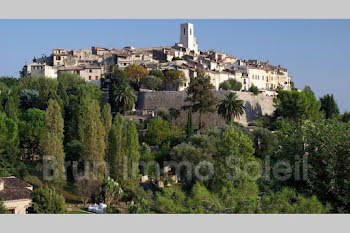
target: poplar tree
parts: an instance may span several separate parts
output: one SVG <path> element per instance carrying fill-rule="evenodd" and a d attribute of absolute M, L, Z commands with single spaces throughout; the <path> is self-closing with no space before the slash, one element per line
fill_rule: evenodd
<path fill-rule="evenodd" d="M 114 179 L 121 184 L 124 189 L 131 191 L 135 189 L 139 181 L 137 176 L 139 172 L 138 163 L 140 158 L 139 149 L 139 144 L 138 133 L 135 124 L 125 122 L 121 115 L 119 113 L 114 120 L 113 124 L 109 133 L 108 147 L 107 152 L 106 159 L 110 169 L 110 177 Z"/>
<path fill-rule="evenodd" d="M 57 165 L 56 169 L 58 175 L 58 179 L 53 183 L 59 183 L 62 181 L 64 173 L 64 168 L 65 154 L 63 148 L 63 131 L 64 124 L 62 116 L 60 107 L 56 100 L 49 99 L 48 103 L 48 107 L 46 110 L 45 120 L 46 124 L 41 142 L 41 145 L 44 157 L 45 157 L 51 160 L 48 156 L 55 158 Z"/>
<path fill-rule="evenodd" d="M 84 133 L 82 140 L 83 148 L 83 152 L 81 156 L 83 161 L 90 162 L 94 162 L 98 167 L 98 179 L 102 179 L 103 171 L 104 173 L 104 168 L 103 164 L 105 157 L 105 131 L 104 127 L 102 123 L 99 104 L 96 100 L 92 100 L 87 106 L 85 118 L 83 121 L 85 123 L 82 126 Z"/>
<path fill-rule="evenodd" d="M 117 181 L 121 183 L 122 179 L 123 163 L 123 128 L 124 124 L 122 116 L 118 113 L 114 120 L 114 121 L 109 132 L 108 139 L 108 145 L 106 157 L 107 165 L 108 163 L 110 173 L 110 177 Z"/>
<path fill-rule="evenodd" d="M 139 174 L 138 163 L 140 159 L 139 148 L 139 144 L 138 133 L 135 124 L 130 122 L 126 126 L 126 128 L 124 134 L 124 156 L 126 156 L 127 160 L 127 179 L 125 183 L 124 181 L 124 185 L 125 189 L 130 190 L 134 190 L 137 186 L 138 183 L 138 179 L 137 175 Z"/>
<path fill-rule="evenodd" d="M 102 121 L 104 126 L 105 132 L 105 136 L 106 146 L 108 142 L 108 137 L 110 129 L 111 129 L 112 123 L 111 107 L 109 103 L 105 104 L 102 110 Z"/>

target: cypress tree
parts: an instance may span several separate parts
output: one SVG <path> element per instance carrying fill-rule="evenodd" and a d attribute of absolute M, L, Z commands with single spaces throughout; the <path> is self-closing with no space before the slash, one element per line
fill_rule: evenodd
<path fill-rule="evenodd" d="M 186 131 L 187 137 L 189 137 L 194 134 L 193 120 L 192 115 L 192 108 L 190 107 L 188 111 L 188 116 L 187 120 Z"/>
<path fill-rule="evenodd" d="M 335 117 L 339 115 L 339 109 L 337 104 L 334 98 L 333 94 L 326 94 L 328 95 L 324 95 L 321 99 L 320 97 L 321 106 L 320 111 L 323 111 L 325 114 L 326 119 L 334 118 Z"/>
<path fill-rule="evenodd" d="M 51 156 L 55 158 L 57 162 L 58 179 L 55 180 L 54 183 L 60 183 L 63 181 L 64 169 L 65 154 L 63 148 L 63 130 L 64 124 L 62 116 L 60 107 L 56 100 L 49 99 L 45 117 L 46 126 L 44 130 L 43 135 L 41 142 L 41 146 L 43 151 L 44 158 L 49 158 L 46 156 Z"/>

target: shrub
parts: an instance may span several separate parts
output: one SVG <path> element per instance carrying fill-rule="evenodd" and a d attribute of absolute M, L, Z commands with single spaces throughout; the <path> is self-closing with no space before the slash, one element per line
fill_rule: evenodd
<path fill-rule="evenodd" d="M 254 95 L 258 95 L 260 92 L 261 91 L 257 88 L 259 87 L 256 87 L 253 83 L 252 85 L 249 89 L 248 91 L 251 92 L 253 92 Z"/>
<path fill-rule="evenodd" d="M 105 209 L 104 214 L 119 214 L 120 212 L 117 206 L 109 206 Z"/>
<path fill-rule="evenodd" d="M 225 81 L 221 83 L 220 82 L 219 88 L 225 90 L 240 91 L 242 89 L 242 85 L 241 82 L 238 81 L 234 79 L 230 79 Z"/>
<path fill-rule="evenodd" d="M 36 188 L 37 187 L 41 187 L 43 184 L 41 180 L 36 176 L 29 175 L 25 177 L 24 180 L 26 182 L 30 183 L 32 185 Z"/>
<path fill-rule="evenodd" d="M 47 187 L 43 188 L 41 187 L 38 189 L 36 189 L 31 193 L 33 205 L 32 209 L 34 213 L 43 214 L 62 214 L 67 213 L 67 209 L 64 197 L 56 192 L 56 191 Z"/>
<path fill-rule="evenodd" d="M 0 214 L 5 214 L 9 213 L 4 204 L 3 201 L 0 200 Z"/>
<path fill-rule="evenodd" d="M 159 77 L 163 79 L 164 77 L 164 75 L 162 71 L 160 70 L 158 70 L 154 69 L 150 71 L 149 74 L 149 75 Z"/>
<path fill-rule="evenodd" d="M 139 198 L 141 199 L 137 199 L 134 204 L 130 205 L 128 209 L 130 213 L 135 214 L 146 214 L 151 212 L 150 204 L 149 201 L 148 201 L 143 198 Z"/>

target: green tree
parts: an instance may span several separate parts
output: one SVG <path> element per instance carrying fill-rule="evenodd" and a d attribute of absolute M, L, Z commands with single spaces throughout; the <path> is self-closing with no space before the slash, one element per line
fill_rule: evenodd
<path fill-rule="evenodd" d="M 314 93 L 309 86 L 306 86 L 303 91 L 305 94 L 307 98 L 309 105 L 307 109 L 307 119 L 315 120 L 316 119 L 320 118 L 320 109 L 321 105 L 320 101 L 317 101 L 317 100 Z"/>
<path fill-rule="evenodd" d="M 16 122 L 18 122 L 18 107 L 16 106 L 14 101 L 12 97 L 10 96 L 9 96 L 5 105 L 5 109 L 4 109 L 7 116 L 9 118 Z"/>
<path fill-rule="evenodd" d="M 0 113 L 0 170 L 0 176 L 7 176 L 17 174 L 18 168 L 20 168 L 19 164 L 22 162 L 20 162 L 19 149 L 18 151 L 19 145 L 19 136 L 17 123 L 7 117 L 5 113 Z"/>
<path fill-rule="evenodd" d="M 253 93 L 254 95 L 258 95 L 260 92 L 259 88 L 257 87 L 253 84 L 252 84 L 250 88 L 249 87 L 248 91 Z"/>
<path fill-rule="evenodd" d="M 172 122 L 172 121 L 177 119 L 180 115 L 180 110 L 173 108 L 169 108 L 170 122 L 171 124 Z"/>
<path fill-rule="evenodd" d="M 339 109 L 337 104 L 335 100 L 333 95 L 328 94 L 320 98 L 321 106 L 320 111 L 323 111 L 325 114 L 326 119 L 328 119 L 336 117 L 339 115 Z"/>
<path fill-rule="evenodd" d="M 350 147 L 350 133 L 350 125 L 345 123 L 334 120 L 319 120 L 317 121 L 304 121 L 301 126 L 291 122 L 283 122 L 278 133 L 279 146 L 274 153 L 273 157 L 277 160 L 283 159 L 289 161 L 293 172 L 297 168 L 302 169 L 298 175 L 299 179 L 289 179 L 283 182 L 282 185 L 294 187 L 297 191 L 306 193 L 309 195 L 316 195 L 319 200 L 323 203 L 329 202 L 333 207 L 332 212 L 348 212 L 350 200 L 347 196 L 349 189 L 347 183 L 350 178 L 346 170 L 350 165 L 349 153 Z M 296 160 L 303 161 L 307 161 L 307 170 L 301 165 L 295 163 Z"/>
<path fill-rule="evenodd" d="M 183 71 L 175 69 L 169 69 L 165 74 L 164 80 L 165 84 L 169 85 L 177 90 L 178 90 L 180 86 L 181 86 L 185 83 L 186 79 L 186 77 Z"/>
<path fill-rule="evenodd" d="M 138 65 L 128 65 L 124 70 L 128 78 L 131 82 L 135 90 L 139 90 L 141 86 L 142 81 L 147 77 L 148 73 L 147 69 L 142 66 Z"/>
<path fill-rule="evenodd" d="M 229 79 L 230 84 L 231 86 L 231 90 L 234 91 L 241 91 L 242 87 L 242 83 L 234 79 Z"/>
<path fill-rule="evenodd" d="M 170 133 L 170 126 L 168 122 L 164 120 L 160 117 L 156 117 L 154 118 L 149 120 L 147 131 L 145 137 L 145 141 L 150 145 L 156 145 L 160 146 L 161 145 L 166 141 L 168 140 Z"/>
<path fill-rule="evenodd" d="M 118 102 L 115 98 L 115 94 L 114 94 L 118 88 L 118 87 L 125 86 L 129 85 L 129 81 L 124 71 L 113 67 L 109 76 L 110 78 L 110 83 L 108 91 L 109 91 L 109 102 L 111 106 L 112 111 L 116 111 L 121 112 L 121 109 Z"/>
<path fill-rule="evenodd" d="M 20 105 L 23 110 L 25 110 L 30 108 L 41 107 L 38 105 L 39 99 L 39 92 L 35 90 L 25 89 L 24 89 L 20 91 L 19 99 L 20 97 Z"/>
<path fill-rule="evenodd" d="M 18 86 L 19 82 L 20 81 L 16 78 L 12 77 L 0 77 L 0 82 L 3 83 L 10 88 L 12 88 Z"/>
<path fill-rule="evenodd" d="M 112 125 L 112 119 L 111 108 L 110 104 L 106 103 L 103 107 L 101 115 L 102 119 L 102 121 L 105 131 L 106 141 L 106 146 L 108 142 L 108 136 L 110 129 Z"/>
<path fill-rule="evenodd" d="M 33 205 L 33 211 L 34 213 L 43 214 L 63 214 L 67 213 L 67 209 L 64 197 L 56 192 L 56 191 L 47 187 L 41 187 L 39 188 L 34 190 L 31 194 Z"/>
<path fill-rule="evenodd" d="M 97 163 L 98 169 L 98 179 L 100 180 L 103 178 L 105 166 L 102 164 L 105 160 L 105 150 L 106 146 L 105 141 L 105 130 L 101 118 L 100 107 L 96 100 L 91 100 L 87 106 L 86 113 L 86 117 L 83 122 L 84 122 L 83 126 L 84 135 L 82 140 L 83 150 L 81 156 L 82 160 L 91 163 Z"/>
<path fill-rule="evenodd" d="M 316 99 L 312 92 L 308 91 L 279 91 L 277 99 L 274 99 L 276 109 L 275 114 L 278 118 L 279 116 L 296 121 L 300 121 L 304 119 L 316 119 L 319 115 L 320 103 Z"/>
<path fill-rule="evenodd" d="M 278 214 L 282 213 L 289 214 L 320 214 L 328 212 L 328 209 L 324 206 L 323 206 L 321 202 L 317 200 L 316 195 L 309 198 L 297 193 L 291 189 L 285 188 L 282 191 L 263 196 L 260 202 L 261 202 L 260 206 L 262 213 L 271 214 Z"/>
<path fill-rule="evenodd" d="M 115 199 L 117 199 L 117 201 L 120 199 L 123 193 L 123 191 L 119 184 L 112 179 L 108 178 L 109 179 L 104 179 L 101 186 L 102 190 L 102 194 L 104 199 L 105 204 L 108 206 L 110 206 L 111 202 Z"/>
<path fill-rule="evenodd" d="M 229 81 L 227 80 L 219 84 L 219 89 L 226 90 L 231 90 L 231 85 Z"/>
<path fill-rule="evenodd" d="M 136 100 L 136 95 L 133 89 L 133 88 L 128 85 L 124 85 L 117 88 L 114 93 L 115 102 L 118 103 L 118 107 L 119 106 L 122 113 L 125 116 L 127 110 L 131 109 L 134 104 Z"/>
<path fill-rule="evenodd" d="M 348 123 L 346 122 L 350 122 L 350 112 L 345 111 L 343 115 L 342 114 L 342 118 L 341 118 L 343 122 Z"/>
<path fill-rule="evenodd" d="M 0 200 L 0 214 L 8 214 L 9 212 L 6 208 L 3 201 Z"/>
<path fill-rule="evenodd" d="M 240 91 L 242 88 L 242 83 L 234 79 L 230 79 L 225 81 L 221 83 L 220 82 L 219 88 L 225 90 Z"/>
<path fill-rule="evenodd" d="M 149 74 L 149 75 L 158 77 L 162 79 L 164 78 L 164 73 L 160 70 L 159 70 L 154 69 L 150 71 Z"/>
<path fill-rule="evenodd" d="M 66 91 L 70 92 L 70 90 L 77 86 L 78 86 L 85 83 L 84 79 L 80 76 L 75 74 L 73 74 L 66 72 L 62 72 L 64 73 L 60 73 L 57 79 L 60 84 L 62 85 L 62 89 L 63 89 Z"/>
<path fill-rule="evenodd" d="M 156 213 L 176 214 L 187 213 L 189 212 L 187 207 L 186 206 L 186 195 L 181 189 L 181 187 L 174 185 L 175 186 L 168 187 L 163 189 L 163 192 L 157 192 L 156 195 L 156 200 L 153 205 L 153 210 L 154 208 Z"/>
<path fill-rule="evenodd" d="M 69 89 L 67 89 L 69 96 L 69 104 L 67 107 L 64 115 L 65 119 L 65 144 L 73 140 L 78 140 L 83 143 L 84 133 L 84 129 L 86 120 L 90 117 L 88 109 L 91 104 L 91 101 L 95 101 L 99 104 L 103 103 L 102 102 L 102 95 L 100 90 L 98 86 L 84 83 L 85 84 L 80 84 Z"/>
<path fill-rule="evenodd" d="M 176 161 L 180 163 L 184 161 L 191 164 L 192 168 L 201 162 L 205 161 L 213 163 L 214 159 L 217 154 L 217 145 L 218 141 L 217 137 L 212 135 L 202 134 L 195 134 L 189 138 L 184 142 L 173 147 L 170 153 L 170 158 L 172 161 Z M 197 181 L 195 175 L 194 170 L 187 171 L 186 169 L 181 171 L 181 180 L 187 183 L 188 187 L 192 184 Z M 199 172 L 204 176 L 209 174 L 209 169 L 204 167 Z M 189 174 L 192 176 L 189 178 Z M 191 174 L 186 172 L 191 172 Z"/>
<path fill-rule="evenodd" d="M 50 99 L 48 103 L 48 107 L 45 114 L 45 126 L 41 140 L 41 146 L 43 153 L 44 158 L 51 162 L 54 158 L 57 163 L 56 171 L 57 178 L 52 182 L 61 184 L 64 178 L 64 168 L 65 154 L 63 148 L 63 126 L 64 124 L 62 116 L 60 107 L 57 102 L 57 101 Z"/>
<path fill-rule="evenodd" d="M 226 121 L 228 123 L 230 123 L 232 120 L 232 116 L 234 120 L 234 118 L 237 118 L 244 114 L 244 105 L 243 107 L 244 102 L 243 101 L 238 99 L 236 93 L 232 92 L 228 93 L 230 94 L 227 94 L 225 99 L 221 100 L 217 106 L 218 110 L 218 114 L 223 117 Z"/>
<path fill-rule="evenodd" d="M 170 122 L 170 118 L 171 118 L 170 116 L 169 109 L 163 108 L 157 108 L 156 112 L 156 116 L 158 116 L 162 118 L 164 120 Z"/>
<path fill-rule="evenodd" d="M 20 83 L 19 85 L 21 89 L 27 89 L 36 90 L 39 94 L 36 105 L 35 107 L 44 110 L 47 108 L 49 99 L 54 99 L 59 102 L 57 93 L 58 87 L 58 81 L 55 79 L 43 77 L 27 76 L 20 79 Z"/>
<path fill-rule="evenodd" d="M 117 116 L 116 116 L 109 132 L 108 139 L 108 144 L 106 158 L 107 163 L 109 167 L 110 174 L 110 178 L 111 177 L 120 183 L 121 183 L 123 167 L 123 133 L 124 121 L 121 115 L 117 113 Z"/>
<path fill-rule="evenodd" d="M 187 108 L 192 107 L 192 112 L 199 112 L 199 128 L 201 131 L 202 125 L 202 115 L 208 112 L 214 112 L 215 110 L 216 99 L 214 95 L 214 87 L 211 83 L 210 75 L 206 75 L 204 70 L 197 70 L 197 77 L 191 79 L 189 86 L 187 89 L 187 97 L 185 101 L 191 104 L 183 107 Z"/>
<path fill-rule="evenodd" d="M 186 129 L 186 133 L 187 137 L 189 137 L 193 135 L 194 133 L 193 119 L 192 116 L 192 108 L 189 108 L 188 113 L 187 120 Z"/>
<path fill-rule="evenodd" d="M 19 123 L 20 139 L 20 147 L 24 150 L 26 155 L 29 155 L 29 159 L 36 155 L 41 155 L 40 146 L 40 140 L 44 131 L 45 127 L 45 111 L 34 108 L 32 108 L 25 111 L 21 116 L 21 122 Z"/>
<path fill-rule="evenodd" d="M 144 88 L 152 90 L 160 90 L 162 88 L 163 84 L 163 79 L 157 76 L 147 76 L 142 82 L 143 89 Z"/>
<path fill-rule="evenodd" d="M 139 183 L 139 176 L 138 178 L 139 171 L 138 164 L 140 159 L 139 146 L 139 142 L 138 133 L 135 124 L 131 122 L 128 122 L 125 128 L 124 126 L 123 137 L 123 151 L 124 155 L 127 159 L 127 179 L 123 180 L 122 184 L 126 191 L 134 191 L 138 185 Z M 126 163 L 125 159 L 123 162 Z"/>
<path fill-rule="evenodd" d="M 255 150 L 255 155 L 260 158 L 262 158 L 264 154 L 271 153 L 277 144 L 277 140 L 276 136 L 272 132 L 267 129 L 257 127 L 253 132 L 253 143 Z"/>
<path fill-rule="evenodd" d="M 253 213 L 257 210 L 258 190 L 258 186 L 255 180 L 258 176 L 258 164 L 253 155 L 254 151 L 251 140 L 248 136 L 238 132 L 232 127 L 228 127 L 222 135 L 218 144 L 218 157 L 215 157 L 215 175 L 209 186 L 211 191 L 216 192 L 222 199 L 223 205 L 225 206 L 224 213 Z M 245 165 L 250 164 L 249 169 Z"/>
<path fill-rule="evenodd" d="M 62 82 L 59 82 L 58 87 L 58 95 L 61 99 L 63 104 L 63 108 L 67 107 L 69 104 L 69 97 L 66 91 L 66 88 Z"/>

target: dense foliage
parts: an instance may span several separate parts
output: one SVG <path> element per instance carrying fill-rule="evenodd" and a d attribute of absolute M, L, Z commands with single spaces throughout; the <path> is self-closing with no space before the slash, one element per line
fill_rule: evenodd
<path fill-rule="evenodd" d="M 65 201 L 62 195 L 59 194 L 54 190 L 47 187 L 40 187 L 32 192 L 32 198 L 33 206 L 32 208 L 34 213 L 43 214 L 62 214 L 67 213 L 67 209 Z"/>
<path fill-rule="evenodd" d="M 204 71 L 197 70 L 197 77 L 191 79 L 187 90 L 186 106 L 180 109 L 157 109 L 155 116 L 147 119 L 137 119 L 129 114 L 135 103 L 136 93 L 140 87 L 153 90 L 178 89 L 185 80 L 184 72 L 174 69 L 165 71 L 155 70 L 148 71 L 142 66 L 131 66 L 124 70 L 110 67 L 108 91 L 102 92 L 98 86 L 85 83 L 78 75 L 63 73 L 56 80 L 43 77 L 0 78 L 0 176 L 14 175 L 34 185 L 32 213 L 67 213 L 67 204 L 80 202 L 84 204 L 105 202 L 108 206 L 105 213 L 120 213 L 119 203 L 124 200 L 130 213 L 301 213 L 350 213 L 349 187 L 350 147 L 350 114 L 346 112 L 341 115 L 334 97 L 329 94 L 317 100 L 310 87 L 306 87 L 301 91 L 294 90 L 290 91 L 279 90 L 274 102 L 277 109 L 272 116 L 262 116 L 247 128 L 232 121 L 245 113 L 243 103 L 233 91 L 219 101 L 215 98 L 213 86 Z M 207 128 L 202 120 L 203 114 L 216 111 L 227 121 L 223 127 Z M 56 161 L 57 179 L 48 180 L 43 177 L 43 167 L 47 160 L 50 164 Z M 241 88 L 233 79 L 221 84 L 221 89 L 236 90 Z M 198 114 L 198 126 L 193 123 L 193 113 Z M 0 201 L 0 214 L 6 209 Z M 178 121 L 185 116 L 186 122 Z"/>

